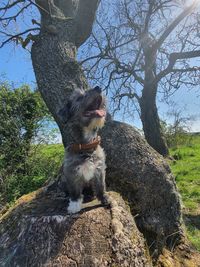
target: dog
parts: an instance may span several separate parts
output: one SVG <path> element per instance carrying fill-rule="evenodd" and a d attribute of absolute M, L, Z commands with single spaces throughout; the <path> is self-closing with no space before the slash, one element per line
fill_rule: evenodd
<path fill-rule="evenodd" d="M 64 174 L 62 180 L 63 189 L 69 197 L 68 213 L 76 213 L 80 211 L 83 200 L 83 194 L 85 189 L 91 188 L 98 200 L 100 200 L 102 204 L 107 204 L 106 196 L 105 175 L 105 171 L 106 167 L 105 162 L 105 154 L 100 144 L 100 138 L 98 135 L 98 130 L 104 126 L 106 115 L 106 102 L 105 98 L 102 94 L 101 88 L 97 86 L 95 88 L 85 91 L 78 89 L 73 92 L 64 108 L 59 113 L 64 123 L 67 123 L 70 128 L 71 129 L 74 143 L 68 146 L 65 151 L 64 165 L 63 166 Z"/>

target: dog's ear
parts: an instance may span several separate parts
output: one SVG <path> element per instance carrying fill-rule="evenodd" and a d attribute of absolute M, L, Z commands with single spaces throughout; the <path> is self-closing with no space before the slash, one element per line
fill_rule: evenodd
<path fill-rule="evenodd" d="M 71 116 L 70 107 L 71 109 L 71 102 L 68 102 L 58 113 L 59 116 L 63 122 L 63 123 L 67 123 Z"/>

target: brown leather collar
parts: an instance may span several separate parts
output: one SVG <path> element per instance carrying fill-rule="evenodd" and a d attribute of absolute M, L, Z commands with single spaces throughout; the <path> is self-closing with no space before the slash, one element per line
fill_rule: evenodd
<path fill-rule="evenodd" d="M 92 142 L 85 144 L 71 144 L 68 148 L 69 151 L 74 153 L 78 153 L 83 151 L 92 150 L 92 149 L 94 150 L 96 149 L 99 144 L 100 146 L 101 141 L 101 137 L 99 136 L 97 136 Z"/>

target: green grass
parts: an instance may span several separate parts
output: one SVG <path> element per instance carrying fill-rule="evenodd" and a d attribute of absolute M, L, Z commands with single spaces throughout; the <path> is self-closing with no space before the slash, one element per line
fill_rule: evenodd
<path fill-rule="evenodd" d="M 200 250 L 200 136 L 196 135 L 191 139 L 190 143 L 186 145 L 182 145 L 178 147 L 170 149 L 171 154 L 176 160 L 171 162 L 171 168 L 173 173 L 174 173 L 177 185 L 181 194 L 183 204 L 184 208 L 183 209 L 185 221 L 187 229 L 188 236 L 191 241 L 198 250 Z"/>
<path fill-rule="evenodd" d="M 48 145 L 41 145 L 38 150 L 37 153 L 42 158 L 46 158 L 44 159 L 48 160 L 48 158 L 51 163 L 52 159 L 55 164 L 59 164 L 61 166 L 63 158 L 64 158 L 64 148 L 62 144 L 52 144 Z"/>
<path fill-rule="evenodd" d="M 62 163 L 64 154 L 64 147 L 60 144 L 54 144 L 50 145 L 46 145 L 34 146 L 33 145 L 31 153 L 26 163 L 26 171 L 24 174 L 16 173 L 10 175 L 5 178 L 2 189 L 0 186 L 0 203 L 11 203 L 21 196 L 30 192 L 34 191 L 43 186 L 47 179 L 50 179 L 57 175 L 59 169 Z"/>

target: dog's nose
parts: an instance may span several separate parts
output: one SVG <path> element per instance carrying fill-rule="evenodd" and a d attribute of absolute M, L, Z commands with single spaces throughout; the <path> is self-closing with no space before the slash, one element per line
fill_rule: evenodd
<path fill-rule="evenodd" d="M 97 86 L 92 90 L 94 90 L 98 93 L 100 94 L 102 91 L 100 87 L 98 86 Z"/>

